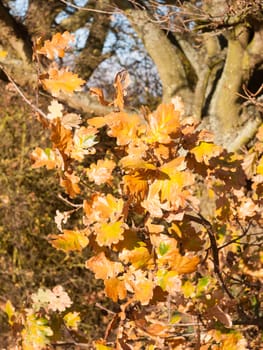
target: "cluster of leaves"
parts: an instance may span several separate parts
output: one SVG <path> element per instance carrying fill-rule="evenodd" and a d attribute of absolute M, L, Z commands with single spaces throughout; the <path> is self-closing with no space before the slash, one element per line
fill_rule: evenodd
<path fill-rule="evenodd" d="M 49 344 L 52 339 L 57 339 L 59 331 L 61 331 L 62 327 L 69 331 L 77 330 L 80 319 L 79 312 L 64 312 L 71 306 L 72 302 L 68 295 L 64 290 L 62 286 L 57 286 L 52 289 L 39 289 L 37 293 L 31 295 L 32 302 L 31 307 L 21 311 L 16 310 L 10 301 L 8 301 L 3 308 L 7 315 L 9 323 L 16 331 L 20 331 L 21 335 L 22 350 L 43 349 Z M 52 331 L 51 324 L 56 332 Z"/>
<path fill-rule="evenodd" d="M 249 325 L 262 330 L 263 321 L 260 279 L 262 275 L 263 256 L 260 250 L 260 230 L 262 226 L 263 126 L 259 129 L 256 142 L 251 150 L 244 154 L 229 153 L 220 146 L 213 143 L 213 136 L 208 130 L 201 130 L 194 118 L 184 116 L 183 103 L 176 97 L 171 104 L 161 104 L 153 113 L 144 107 L 138 114 L 127 113 L 124 108 L 124 99 L 128 82 L 128 73 L 121 72 L 116 75 L 114 86 L 117 94 L 112 102 L 105 101 L 101 89 L 91 89 L 102 103 L 114 106 L 114 111 L 107 115 L 93 118 L 82 124 L 81 115 L 66 112 L 66 107 L 54 98 L 45 116 L 40 116 L 41 121 L 50 131 L 51 147 L 46 149 L 36 148 L 31 155 L 34 168 L 45 166 L 57 171 L 62 186 L 74 209 L 66 212 L 58 212 L 55 219 L 60 233 L 48 235 L 50 242 L 55 248 L 63 251 L 68 255 L 73 251 L 81 251 L 88 246 L 92 248 L 93 256 L 86 261 L 86 267 L 95 273 L 95 278 L 103 280 L 106 296 L 119 304 L 119 312 L 115 313 L 105 332 L 105 338 L 95 342 L 96 349 L 182 349 L 198 343 L 201 349 L 247 349 L 247 342 L 241 327 Z M 40 76 L 41 85 L 55 97 L 61 92 L 68 93 L 79 90 L 84 81 L 66 69 L 59 70 L 53 61 L 47 73 Z M 64 33 L 36 48 L 36 55 L 42 54 L 51 60 L 63 56 L 71 36 Z M 66 228 L 72 212 L 83 210 L 83 221 L 81 227 L 72 229 Z M 111 138 L 110 147 L 106 141 Z"/>

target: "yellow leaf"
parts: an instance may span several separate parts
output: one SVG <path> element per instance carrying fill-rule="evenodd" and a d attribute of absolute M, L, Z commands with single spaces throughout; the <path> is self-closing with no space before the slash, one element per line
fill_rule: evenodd
<path fill-rule="evenodd" d="M 3 50 L 0 50 L 0 58 L 5 58 L 7 56 L 8 52 Z"/>
<path fill-rule="evenodd" d="M 154 143 L 156 142 L 164 144 L 170 143 L 172 139 L 171 136 L 177 132 L 180 124 L 179 120 L 180 112 L 176 111 L 173 104 L 161 104 L 156 111 L 148 116 L 148 126 L 145 138 L 146 143 Z"/>
<path fill-rule="evenodd" d="M 108 278 L 116 277 L 119 273 L 123 272 L 124 268 L 122 264 L 118 262 L 114 262 L 110 260 L 106 257 L 104 252 L 102 252 L 97 255 L 93 257 L 86 261 L 86 267 L 88 268 L 95 273 L 95 278 L 98 279 L 102 279 L 104 280 Z"/>
<path fill-rule="evenodd" d="M 221 146 L 216 145 L 212 143 L 205 142 L 201 142 L 198 146 L 194 147 L 190 152 L 194 155 L 198 163 L 199 162 L 203 162 L 207 165 L 209 165 L 209 160 L 212 158 L 217 156 L 222 153 L 223 149 Z"/>
<path fill-rule="evenodd" d="M 96 240 L 99 246 L 110 246 L 117 243 L 121 240 L 123 239 L 123 234 L 125 230 L 126 226 L 122 221 L 116 221 L 118 222 L 102 223 L 98 223 L 94 225 L 94 229 L 96 234 Z"/>
<path fill-rule="evenodd" d="M 50 242 L 56 249 L 61 250 L 67 253 L 71 251 L 80 251 L 86 247 L 88 245 L 89 241 L 88 236 L 90 233 L 86 228 L 86 230 L 80 231 L 64 230 L 63 233 L 58 235 L 52 234 L 48 236 Z"/>
<path fill-rule="evenodd" d="M 78 312 L 68 312 L 63 318 L 67 327 L 71 329 L 76 330 L 78 329 L 78 324 L 79 324 L 81 320 Z"/>
<path fill-rule="evenodd" d="M 129 250 L 125 249 L 121 252 L 119 256 L 120 260 L 124 261 L 125 264 L 131 263 L 134 267 L 136 269 L 141 269 L 145 268 L 150 269 L 153 265 L 153 259 L 150 254 L 147 248 L 145 247 L 137 247 L 132 250 Z"/>
<path fill-rule="evenodd" d="M 262 175 L 263 175 L 263 156 L 262 156 L 259 161 L 258 166 L 257 164 L 257 168 L 256 170 L 257 174 Z"/>
<path fill-rule="evenodd" d="M 16 313 L 15 314 L 15 309 L 10 300 L 8 300 L 3 308 L 3 311 L 7 314 L 8 318 L 8 321 L 11 326 L 14 324 L 15 315 Z"/>
<path fill-rule="evenodd" d="M 64 68 L 60 69 L 60 70 L 55 67 L 53 67 L 49 69 L 48 74 L 48 78 L 45 78 L 41 79 L 41 81 L 45 89 L 51 92 L 52 95 L 57 96 L 60 92 L 69 93 L 73 93 L 73 91 L 78 91 L 82 88 L 81 87 L 85 82 L 83 79 L 79 78 L 77 74 L 73 74 L 73 73 Z"/>

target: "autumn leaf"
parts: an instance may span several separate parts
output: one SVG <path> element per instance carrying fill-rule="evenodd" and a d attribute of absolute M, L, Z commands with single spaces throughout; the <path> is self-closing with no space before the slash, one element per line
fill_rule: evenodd
<path fill-rule="evenodd" d="M 143 175 L 138 172 L 133 173 L 135 174 L 127 175 L 123 176 L 123 185 L 124 193 L 130 196 L 135 201 L 141 201 L 146 197 L 148 190 L 148 182 Z"/>
<path fill-rule="evenodd" d="M 64 57 L 65 51 L 69 46 L 69 43 L 74 41 L 74 36 L 72 35 L 67 31 L 66 30 L 63 34 L 59 33 L 57 33 L 53 36 L 51 40 L 46 40 L 44 43 L 43 47 L 39 48 L 35 51 L 39 54 L 43 54 L 44 55 L 51 60 L 58 57 Z"/>
<path fill-rule="evenodd" d="M 125 263 L 126 264 L 131 263 L 134 268 L 137 269 L 145 269 L 143 268 L 151 269 L 151 266 L 152 268 L 154 262 L 152 257 L 146 247 L 140 246 L 142 247 L 136 247 L 132 250 L 124 249 L 123 250 L 119 255 L 119 259 Z"/>
<path fill-rule="evenodd" d="M 56 100 L 52 100 L 48 108 L 49 114 L 48 112 L 47 117 L 50 121 L 51 120 L 58 118 L 62 118 L 63 114 L 62 111 L 63 113 L 64 106 Z"/>
<path fill-rule="evenodd" d="M 0 50 L 0 60 L 2 57 L 2 59 L 6 58 L 6 57 L 8 53 L 8 52 L 4 50 Z"/>
<path fill-rule="evenodd" d="M 76 130 L 75 130 L 73 138 L 73 145 L 71 149 L 70 156 L 75 159 L 79 161 L 82 161 L 85 155 L 94 154 L 97 152 L 93 146 L 97 144 L 98 142 L 96 135 L 98 131 L 97 129 L 91 126 L 87 127 L 83 126 Z"/>
<path fill-rule="evenodd" d="M 74 74 L 66 69 L 67 68 L 61 68 L 60 70 L 55 66 L 49 68 L 48 74 L 48 78 L 43 77 L 41 80 L 42 83 L 44 88 L 48 91 L 50 91 L 53 96 L 57 96 L 60 92 L 68 93 L 72 93 L 75 91 L 80 91 L 82 86 L 85 82 L 83 79 L 79 78 L 77 74 Z"/>
<path fill-rule="evenodd" d="M 206 164 L 207 165 L 209 165 L 209 161 L 210 159 L 219 155 L 222 153 L 223 149 L 221 146 L 216 145 L 212 143 L 204 142 L 200 142 L 200 144 L 192 149 L 190 152 L 190 153 L 194 154 L 195 158 L 196 158 L 197 162 L 202 162 Z"/>
<path fill-rule="evenodd" d="M 135 114 L 131 115 L 124 112 L 120 112 L 118 113 L 111 113 L 104 117 L 106 124 L 109 128 L 108 135 L 112 137 L 116 137 L 118 146 L 122 146 L 127 145 L 137 137 L 140 132 L 141 128 L 141 120 L 139 116 Z"/>
<path fill-rule="evenodd" d="M 101 159 L 97 161 L 97 164 L 92 163 L 89 168 L 86 169 L 86 174 L 88 177 L 90 181 L 94 181 L 97 185 L 102 185 L 100 184 L 108 183 L 113 179 L 112 174 L 112 172 L 116 165 L 114 161 L 107 159 Z"/>
<path fill-rule="evenodd" d="M 63 159 L 59 152 L 53 151 L 52 149 L 48 148 L 44 150 L 38 147 L 31 153 L 30 157 L 33 162 L 32 167 L 33 168 L 38 168 L 44 166 L 46 166 L 47 169 L 62 168 L 64 164 Z"/>
<path fill-rule="evenodd" d="M 123 234 L 125 230 L 128 227 L 121 221 L 115 221 L 117 222 L 103 223 L 98 223 L 94 225 L 94 229 L 96 236 L 96 240 L 99 246 L 110 246 L 119 242 L 119 241 L 123 239 Z"/>
<path fill-rule="evenodd" d="M 181 291 L 181 285 L 182 283 L 177 271 L 171 270 L 170 271 L 163 269 L 161 269 L 157 271 L 157 281 L 158 285 L 162 288 L 162 290 L 167 292 L 171 295 L 175 295 L 177 293 Z"/>
<path fill-rule="evenodd" d="M 71 329 L 76 330 L 78 329 L 78 326 L 81 320 L 79 314 L 79 312 L 68 312 L 63 318 L 64 321 L 66 326 L 67 327 Z"/>
<path fill-rule="evenodd" d="M 123 272 L 124 268 L 122 264 L 118 262 L 114 262 L 110 260 L 106 257 L 104 252 L 102 252 L 92 257 L 88 260 L 86 262 L 86 268 L 90 269 L 95 275 L 96 280 L 97 279 L 101 279 L 106 280 L 104 279 L 116 277 L 119 273 Z"/>
<path fill-rule="evenodd" d="M 125 70 L 121 70 L 123 71 L 118 72 L 115 77 L 114 85 L 116 93 L 116 96 L 114 102 L 114 106 L 119 108 L 119 110 L 122 110 L 124 106 L 124 96 L 126 96 L 127 92 L 126 90 L 130 82 L 130 80 L 128 72 Z"/>
<path fill-rule="evenodd" d="M 61 250 L 65 252 L 65 253 L 69 253 L 71 251 L 81 251 L 88 245 L 89 241 L 88 236 L 90 233 L 86 228 L 85 230 L 79 231 L 67 230 L 63 230 L 63 234 L 50 234 L 48 237 L 50 242 L 52 246 L 59 250 Z"/>
<path fill-rule="evenodd" d="M 52 123 L 51 129 L 52 133 L 51 134 L 51 139 L 53 143 L 53 147 L 58 149 L 62 154 L 67 154 L 68 156 L 70 152 L 72 147 L 72 132 L 69 130 L 65 129 L 60 120 L 58 119 L 53 125 Z"/>
<path fill-rule="evenodd" d="M 104 282 L 106 295 L 110 298 L 115 302 L 117 302 L 119 298 L 120 299 L 122 300 L 126 298 L 127 292 L 126 288 L 125 283 L 124 281 L 117 278 L 109 278 L 111 279 L 106 279 Z"/>
<path fill-rule="evenodd" d="M 84 210 L 87 216 L 87 219 L 91 224 L 97 222 L 101 223 L 109 221 L 113 223 L 119 219 L 122 216 L 124 207 L 124 202 L 122 198 L 119 199 L 110 194 L 104 195 L 94 194 L 91 201 L 84 201 Z"/>
<path fill-rule="evenodd" d="M 134 299 L 137 301 L 141 302 L 142 305 L 148 305 L 153 296 L 154 283 L 150 280 L 145 278 L 136 282 L 134 286 Z"/>
<path fill-rule="evenodd" d="M 110 102 L 106 101 L 105 96 L 104 98 L 104 94 L 102 90 L 103 89 L 97 88 L 90 88 L 90 93 L 93 95 L 97 96 L 98 99 L 101 104 L 107 106 L 111 104 Z"/>
<path fill-rule="evenodd" d="M 46 345 L 50 344 L 50 338 L 53 334 L 53 333 L 52 329 L 48 326 L 48 321 L 44 317 L 40 318 L 38 318 L 33 314 L 28 314 L 26 318 L 26 320 L 24 328 L 22 332 L 21 331 L 22 339 L 22 350 L 42 349 L 46 347 Z"/>
<path fill-rule="evenodd" d="M 80 180 L 80 178 L 73 173 L 64 172 L 63 176 L 60 179 L 60 185 L 65 188 L 66 193 L 71 197 L 69 198 L 74 198 L 81 192 L 80 188 L 78 184 Z"/>
<path fill-rule="evenodd" d="M 150 143 L 154 143 L 156 142 L 166 144 L 170 143 L 172 139 L 172 134 L 176 134 L 179 128 L 180 124 L 179 120 L 180 112 L 175 110 L 173 104 L 161 104 L 154 113 L 151 113 L 147 118 L 148 125 L 145 138 L 145 142 Z"/>
<path fill-rule="evenodd" d="M 79 128 L 82 121 L 80 115 L 75 113 L 66 113 L 68 114 L 64 114 L 62 117 L 61 123 L 65 129 L 72 130 L 72 128 Z"/>

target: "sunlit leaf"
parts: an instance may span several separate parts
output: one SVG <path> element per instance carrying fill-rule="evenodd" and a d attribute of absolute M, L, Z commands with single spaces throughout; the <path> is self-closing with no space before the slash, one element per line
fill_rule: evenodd
<path fill-rule="evenodd" d="M 81 320 L 79 314 L 79 312 L 68 312 L 63 318 L 64 321 L 66 326 L 71 329 L 76 330 L 78 329 L 78 326 Z"/>
<path fill-rule="evenodd" d="M 43 79 L 41 79 L 43 86 L 46 90 L 50 91 L 53 96 L 57 96 L 60 92 L 68 93 L 72 93 L 75 91 L 80 91 L 82 86 L 85 82 L 84 80 L 78 77 L 78 75 L 73 73 L 69 71 L 65 68 L 58 69 L 57 67 L 51 67 L 48 72 L 48 78 L 43 77 Z"/>
<path fill-rule="evenodd" d="M 116 93 L 116 96 L 114 102 L 115 107 L 117 107 L 121 110 L 123 109 L 124 105 L 124 97 L 126 94 L 126 90 L 130 82 L 129 75 L 127 71 L 125 70 L 121 70 L 123 71 L 118 72 L 115 77 L 114 85 Z"/>
<path fill-rule="evenodd" d="M 153 259 L 148 250 L 146 247 L 136 247 L 132 250 L 129 250 L 125 249 L 120 253 L 119 258 L 126 264 L 131 263 L 134 267 L 136 269 L 141 269 L 145 268 L 150 269 L 153 264 Z"/>
<path fill-rule="evenodd" d="M 48 148 L 44 150 L 38 147 L 31 153 L 30 157 L 33 162 L 32 167 L 33 168 L 38 168 L 44 166 L 46 166 L 47 169 L 62 168 L 64 164 L 63 160 L 59 152 L 53 151 L 52 149 Z"/>
<path fill-rule="evenodd" d="M 148 305 L 153 296 L 153 293 L 154 285 L 152 281 L 148 279 L 145 278 L 136 282 L 134 289 L 134 299 L 140 302 L 141 302 L 142 305 Z"/>
<path fill-rule="evenodd" d="M 72 128 L 79 128 L 82 121 L 80 115 L 75 113 L 68 113 L 64 115 L 63 114 L 61 122 L 64 128 L 70 130 L 72 130 Z"/>
<path fill-rule="evenodd" d="M 209 160 L 212 158 L 217 156 L 222 153 L 223 149 L 221 146 L 216 145 L 212 143 L 205 142 L 201 142 L 198 146 L 195 147 L 190 151 L 195 157 L 198 162 L 203 162 L 207 165 L 209 165 Z"/>
<path fill-rule="evenodd" d="M 148 143 L 154 143 L 156 142 L 166 144 L 171 142 L 171 135 L 177 132 L 180 124 L 179 122 L 180 112 L 175 110 L 173 104 L 161 104 L 156 111 L 148 116 L 148 128 L 146 133 L 145 140 Z"/>
<path fill-rule="evenodd" d="M 103 223 L 99 223 L 94 226 L 94 228 L 96 235 L 96 240 L 100 247 L 101 246 L 110 246 L 117 243 L 121 240 L 123 239 L 123 234 L 125 230 L 126 226 L 122 221 L 115 221 L 117 222 Z"/>
<path fill-rule="evenodd" d="M 56 234 L 52 234 L 48 235 L 50 243 L 57 249 L 62 250 L 66 253 L 70 252 L 71 251 L 80 251 L 82 250 L 88 245 L 89 241 L 88 237 L 89 233 L 88 229 L 81 231 L 63 230 L 63 234 L 55 235 Z"/>
<path fill-rule="evenodd" d="M 60 178 L 60 185 L 64 188 L 66 192 L 71 198 L 75 198 L 80 192 L 80 188 L 78 184 L 80 180 L 80 178 L 73 173 L 71 174 L 67 172 L 66 172 L 62 175 L 64 176 Z"/>
<path fill-rule="evenodd" d="M 69 46 L 69 43 L 74 41 L 74 36 L 72 35 L 67 31 L 66 30 L 63 34 L 59 33 L 54 34 L 51 40 L 46 40 L 43 47 L 37 49 L 37 53 L 39 54 L 43 54 L 44 55 L 51 60 L 58 57 L 64 57 L 65 51 Z"/>
<path fill-rule="evenodd" d="M 5 305 L 4 304 L 3 311 L 7 314 L 8 318 L 8 321 L 11 326 L 14 324 L 16 312 L 15 313 L 15 309 L 10 300 L 8 300 Z"/>
<path fill-rule="evenodd" d="M 102 252 L 92 257 L 88 260 L 86 262 L 86 267 L 88 268 L 95 273 L 95 278 L 97 279 L 101 279 L 106 280 L 104 279 L 115 277 L 121 272 L 123 272 L 124 268 L 122 264 L 118 262 L 114 262 L 110 260 L 106 257 L 104 252 Z"/>
<path fill-rule="evenodd" d="M 112 172 L 116 165 L 114 161 L 107 159 L 101 159 L 97 161 L 97 164 L 92 163 L 89 168 L 86 169 L 86 174 L 88 177 L 90 181 L 94 181 L 97 185 L 100 185 L 111 181 L 112 179 Z"/>
<path fill-rule="evenodd" d="M 21 333 L 22 337 L 22 349 L 25 350 L 40 350 L 50 343 L 50 338 L 53 334 L 53 333 L 52 329 L 48 326 L 48 321 L 44 318 L 37 318 L 34 314 L 31 314 L 27 315 L 25 327 Z"/>
<path fill-rule="evenodd" d="M 111 279 L 107 279 L 104 281 L 105 287 L 105 291 L 108 297 L 112 299 L 115 303 L 116 301 L 117 303 L 118 299 L 122 300 L 126 298 L 127 292 L 126 285 L 125 287 L 125 282 L 117 278 L 109 278 Z"/>
<path fill-rule="evenodd" d="M 47 118 L 51 120 L 58 118 L 62 118 L 63 114 L 62 111 L 63 113 L 64 106 L 56 100 L 52 100 L 48 108 L 49 113 L 47 114 Z"/>

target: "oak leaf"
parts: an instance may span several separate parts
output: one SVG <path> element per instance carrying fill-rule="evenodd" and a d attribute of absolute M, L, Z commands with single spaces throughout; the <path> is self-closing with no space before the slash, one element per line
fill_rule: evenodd
<path fill-rule="evenodd" d="M 96 240 L 99 246 L 110 246 L 117 243 L 121 240 L 123 239 L 123 235 L 125 230 L 125 228 L 129 228 L 121 221 L 115 221 L 117 222 L 103 223 L 98 223 L 94 225 L 94 229 L 96 236 Z"/>
<path fill-rule="evenodd" d="M 106 257 L 104 252 L 102 252 L 86 261 L 86 267 L 95 273 L 95 278 L 97 279 L 101 279 L 106 280 L 104 279 L 116 277 L 119 273 L 123 272 L 124 268 L 122 264 L 118 262 L 114 262 L 110 260 Z"/>
<path fill-rule="evenodd" d="M 60 185 L 64 188 L 66 192 L 70 197 L 71 198 L 75 198 L 80 192 L 80 188 L 78 184 L 80 182 L 80 178 L 73 173 L 66 172 L 65 171 L 63 175 L 60 179 Z"/>
<path fill-rule="evenodd" d="M 180 112 L 175 110 L 173 104 L 161 104 L 154 113 L 150 114 L 147 118 L 148 125 L 145 137 L 145 141 L 148 143 L 152 143 L 159 142 L 157 143 L 167 144 L 171 142 L 173 134 L 176 134 L 179 129 L 180 123 L 179 119 L 180 115 Z"/>
<path fill-rule="evenodd" d="M 61 250 L 65 252 L 65 253 L 69 253 L 71 251 L 81 251 L 88 245 L 89 241 L 88 236 L 90 233 L 86 228 L 85 230 L 79 231 L 67 230 L 63 230 L 63 234 L 50 234 L 48 237 L 50 242 L 52 246 L 59 250 Z"/>
<path fill-rule="evenodd" d="M 100 184 L 108 183 L 113 179 L 112 174 L 112 172 L 116 165 L 114 161 L 107 159 L 101 159 L 97 161 L 97 164 L 92 163 L 89 168 L 86 169 L 86 174 L 88 177 L 90 181 L 94 181 L 97 185 L 102 185 Z"/>
<path fill-rule="evenodd" d="M 48 74 L 48 78 L 44 77 L 41 80 L 42 83 L 44 88 L 48 91 L 54 96 L 56 96 L 61 92 L 68 93 L 72 93 L 75 91 L 80 91 L 82 86 L 85 82 L 84 80 L 78 77 L 78 75 L 73 73 L 69 71 L 65 68 L 61 68 L 60 70 L 55 66 L 54 66 L 49 69 Z"/>
<path fill-rule="evenodd" d="M 65 51 L 69 46 L 70 42 L 74 41 L 74 36 L 72 35 L 67 31 L 66 30 L 63 34 L 59 33 L 54 34 L 51 40 L 47 40 L 44 42 L 44 46 L 40 48 L 37 48 L 37 52 L 38 54 L 42 54 L 44 55 L 51 60 L 58 57 L 64 57 Z"/>
<path fill-rule="evenodd" d="M 53 151 L 52 149 L 48 148 L 44 150 L 38 147 L 31 153 L 30 157 L 31 159 L 34 163 L 32 164 L 32 168 L 38 168 L 44 166 L 48 169 L 61 168 L 63 168 L 63 163 L 64 165 L 63 159 L 59 152 Z"/>
<path fill-rule="evenodd" d="M 190 153 L 194 154 L 195 158 L 196 158 L 197 162 L 202 162 L 206 164 L 207 165 L 209 165 L 209 161 L 210 159 L 219 155 L 222 153 L 223 149 L 222 147 L 214 144 L 213 143 L 205 142 L 201 141 L 199 145 L 193 148 L 190 152 Z"/>
<path fill-rule="evenodd" d="M 134 299 L 137 301 L 141 302 L 142 305 L 148 305 L 153 296 L 154 282 L 146 278 L 136 281 L 136 282 L 134 286 Z"/>
<path fill-rule="evenodd" d="M 115 277 L 115 278 L 106 279 L 104 282 L 105 287 L 105 291 L 108 297 L 112 299 L 115 302 L 117 302 L 119 298 L 120 299 L 122 300 L 126 298 L 127 294 L 127 292 L 124 281 L 119 279 Z"/>

